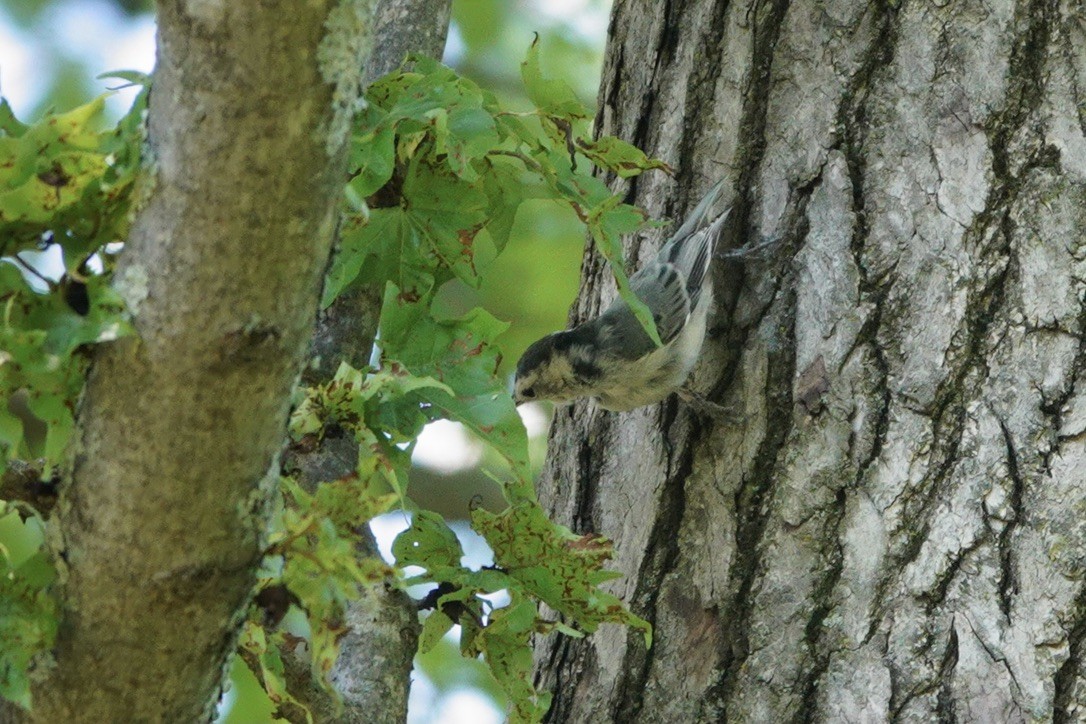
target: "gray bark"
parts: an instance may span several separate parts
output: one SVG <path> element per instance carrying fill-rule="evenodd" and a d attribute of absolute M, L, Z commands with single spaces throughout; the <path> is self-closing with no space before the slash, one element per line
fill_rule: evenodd
<path fill-rule="evenodd" d="M 148 124 L 151 187 L 135 219 L 115 282 L 128 301 L 138 335 L 100 349 L 83 400 L 72 468 L 51 523 L 64 611 L 52 667 L 43 669 L 34 687 L 34 720 L 43 722 L 198 721 L 211 717 L 223 674 L 250 598 L 278 476 L 277 452 L 282 443 L 291 395 L 312 331 L 318 291 L 331 243 L 345 169 L 345 140 L 359 91 L 357 70 L 367 48 L 367 2 L 260 2 L 164 0 L 158 4 L 158 56 Z"/>
<path fill-rule="evenodd" d="M 1045 0 L 942 3 L 763 2 L 619 0 L 615 6 L 601 92 L 600 130 L 635 142 L 679 169 L 676 183 L 655 175 L 636 182 L 631 195 L 657 215 L 677 217 L 720 175 L 733 183 L 735 243 L 782 234 L 780 250 L 744 266 L 719 262 L 713 271 L 718 305 L 694 388 L 746 415 L 739 425 L 704 417 L 675 399 L 631 413 L 611 415 L 585 403 L 557 413 L 542 495 L 557 517 L 578 532 L 601 531 L 616 541 L 617 593 L 655 625 L 655 645 L 647 652 L 639 636 L 613 626 L 585 640 L 545 640 L 537 651 L 539 682 L 555 692 L 550 721 L 1079 721 L 1086 710 L 1086 526 L 1086 399 L 1080 379 L 1086 365 L 1086 204 L 1085 36 L 1079 5 Z M 595 314 L 615 290 L 597 253 L 587 254 L 576 320 Z M 627 247 L 634 262 L 650 258 L 665 230 Z"/>

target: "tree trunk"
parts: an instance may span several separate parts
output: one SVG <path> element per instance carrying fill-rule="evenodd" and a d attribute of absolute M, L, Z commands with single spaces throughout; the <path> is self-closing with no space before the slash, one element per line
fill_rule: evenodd
<path fill-rule="evenodd" d="M 200 721 L 209 718 L 253 588 L 278 475 L 276 456 L 284 436 L 290 397 L 310 336 L 345 173 L 345 141 L 360 92 L 359 68 L 368 49 L 368 1 L 264 2 L 162 0 L 158 6 L 158 51 L 148 124 L 150 190 L 136 216 L 115 282 L 126 298 L 139 336 L 104 347 L 97 355 L 82 407 L 73 465 L 51 524 L 62 584 L 63 618 L 54 653 L 56 662 L 34 685 L 34 720 L 43 722 Z"/>
<path fill-rule="evenodd" d="M 741 411 L 739 423 L 707 417 L 677 401 L 616 415 L 585 404 L 558 411 L 542 493 L 557 517 L 579 532 L 602 531 L 616 541 L 617 592 L 655 625 L 655 646 L 646 652 L 640 636 L 613 626 L 583 641 L 547 639 L 537 652 L 539 681 L 554 692 L 551 721 L 1076 721 L 1086 715 L 1086 398 L 1079 380 L 1086 364 L 1085 120 L 1086 42 L 1079 6 L 1054 2 L 862 3 L 619 0 L 615 6 L 601 92 L 600 131 L 629 139 L 678 168 L 677 184 L 656 175 L 639 182 L 631 194 L 654 213 L 678 219 L 717 177 L 730 178 L 735 203 L 733 244 L 781 235 L 779 247 L 743 266 L 718 259 L 713 272 L 718 307 L 694 388 Z M 572 316 L 594 315 L 615 290 L 597 253 L 584 261 L 584 291 Z M 667 231 L 628 247 L 634 264 L 648 260 Z"/>

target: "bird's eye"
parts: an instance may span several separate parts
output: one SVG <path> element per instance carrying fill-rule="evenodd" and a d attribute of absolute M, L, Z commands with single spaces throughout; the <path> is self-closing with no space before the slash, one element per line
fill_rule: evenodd
<path fill-rule="evenodd" d="M 535 397 L 536 394 L 533 387 L 527 387 L 521 391 L 521 396 L 525 398 L 531 399 Z"/>

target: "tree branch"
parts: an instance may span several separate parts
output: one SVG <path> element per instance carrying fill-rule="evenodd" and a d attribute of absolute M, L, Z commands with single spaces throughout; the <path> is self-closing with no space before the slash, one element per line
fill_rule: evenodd
<path fill-rule="evenodd" d="M 304 373 L 304 383 L 317 384 L 331 379 L 342 360 L 357 368 L 367 365 L 376 335 L 383 289 L 356 283 L 344 291 L 319 317 L 313 340 L 313 362 Z M 375 37 L 379 39 L 363 69 L 363 77 L 366 84 L 394 70 L 410 52 L 440 59 L 445 45 L 451 10 L 451 0 L 379 0 L 374 16 Z"/>
<path fill-rule="evenodd" d="M 364 592 L 362 599 L 351 606 L 347 614 L 350 631 L 341 642 L 341 653 L 331 677 L 344 702 L 344 711 L 335 721 L 381 724 L 402 722 L 406 717 L 411 671 L 419 630 L 416 605 L 403 591 L 390 587 L 377 587 Z M 303 383 L 313 385 L 330 381 L 342 360 L 359 369 L 368 363 L 376 335 L 383 289 L 357 283 L 343 292 L 318 318 L 312 345 L 312 360 L 303 374 Z M 379 39 L 362 73 L 367 83 L 395 69 L 410 51 L 440 59 L 444 48 L 451 10 L 451 0 L 380 0 L 374 14 L 375 37 Z M 357 460 L 357 446 L 340 438 L 326 438 L 320 449 L 307 453 L 289 452 L 285 464 L 298 471 L 300 484 L 310 489 L 322 481 L 337 479 L 353 471 Z M 294 683 L 302 686 L 291 691 L 309 707 L 317 721 L 331 721 L 334 710 L 327 694 L 298 673 L 306 671 L 295 651 L 283 652 Z M 371 556 L 380 555 L 371 537 L 358 553 Z"/>

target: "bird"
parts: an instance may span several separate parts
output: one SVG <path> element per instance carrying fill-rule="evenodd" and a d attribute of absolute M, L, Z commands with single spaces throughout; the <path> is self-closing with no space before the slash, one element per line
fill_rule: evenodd
<path fill-rule="evenodd" d="M 516 366 L 513 396 L 517 404 L 538 399 L 566 405 L 580 398 L 594 398 L 601 409 L 619 412 L 654 404 L 677 392 L 690 399 L 698 396 L 683 389 L 703 346 L 712 299 L 710 270 L 716 244 L 731 211 L 730 207 L 710 221 L 709 214 L 725 186 L 722 178 L 705 195 L 683 223 L 648 264 L 629 279 L 632 291 L 650 310 L 662 345 L 658 346 L 647 333 L 625 300 L 619 297 L 599 316 L 566 330 L 548 334 L 528 347 Z"/>

